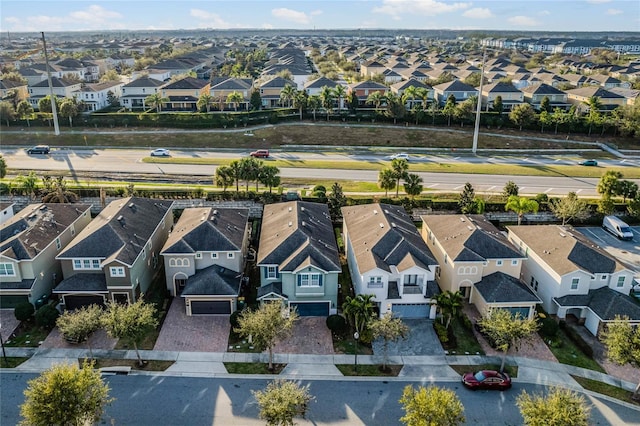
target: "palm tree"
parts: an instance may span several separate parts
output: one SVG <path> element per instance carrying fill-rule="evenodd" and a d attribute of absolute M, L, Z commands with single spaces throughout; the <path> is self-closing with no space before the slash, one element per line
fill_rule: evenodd
<path fill-rule="evenodd" d="M 396 180 L 396 198 L 398 197 L 399 187 L 401 179 L 405 179 L 407 177 L 407 173 L 409 166 L 408 161 L 404 159 L 396 159 L 398 158 L 392 160 L 391 167 L 392 172 L 393 170 L 394 177 Z"/>
<path fill-rule="evenodd" d="M 200 111 L 204 109 L 205 109 L 208 114 L 210 112 L 210 108 L 213 101 L 213 97 L 209 94 L 208 93 L 204 93 L 202 94 L 201 94 L 197 102 L 197 107 Z"/>
<path fill-rule="evenodd" d="M 55 180 L 51 180 L 51 176 L 47 176 L 43 179 L 43 183 L 47 192 L 42 199 L 42 203 L 75 203 L 78 199 L 78 195 L 68 190 L 63 176 L 58 176 Z"/>
<path fill-rule="evenodd" d="M 244 98 L 240 92 L 235 91 L 233 92 L 228 94 L 226 101 L 227 103 L 235 105 L 234 106 L 234 110 L 237 112 L 239 104 L 244 101 Z"/>
<path fill-rule="evenodd" d="M 525 213 L 537 212 L 539 208 L 539 204 L 534 200 L 529 199 L 525 197 L 515 196 L 510 196 L 505 206 L 505 211 L 512 211 L 518 214 L 518 225 L 520 225 L 523 217 Z"/>
<path fill-rule="evenodd" d="M 321 99 L 323 108 L 327 111 L 327 121 L 329 121 L 330 114 L 333 108 L 334 102 L 334 93 L 332 89 L 327 86 L 323 86 L 321 89 L 320 98 Z"/>
<path fill-rule="evenodd" d="M 20 119 L 26 119 L 28 126 L 29 127 L 30 127 L 30 123 L 29 118 L 33 115 L 34 111 L 33 107 L 31 105 L 28 101 L 24 100 L 23 100 L 18 103 L 18 104 L 16 108 L 16 111 Z"/>
<path fill-rule="evenodd" d="M 286 102 L 286 106 L 290 108 L 293 100 L 296 95 L 296 89 L 291 85 L 287 84 L 281 91 L 280 96 L 280 100 L 281 104 Z"/>
<path fill-rule="evenodd" d="M 411 108 L 409 109 L 413 109 L 414 105 L 413 104 L 415 100 L 415 99 L 419 97 L 418 90 L 419 88 L 418 88 L 414 86 L 410 86 L 405 89 L 403 94 L 402 99 L 405 104 L 409 101 L 412 101 L 410 102 Z"/>
<path fill-rule="evenodd" d="M 308 97 L 307 103 L 308 107 L 312 110 L 313 116 L 314 121 L 316 121 L 316 111 L 321 107 L 322 103 L 320 97 L 317 95 L 312 95 Z"/>
<path fill-rule="evenodd" d="M 146 105 L 153 109 L 155 109 L 158 114 L 161 110 L 163 104 L 169 102 L 169 98 L 163 97 L 161 93 L 155 93 L 146 97 L 144 101 L 144 105 Z"/>
<path fill-rule="evenodd" d="M 304 108 L 307 104 L 307 95 L 305 91 L 304 90 L 300 90 L 295 93 L 293 100 L 293 106 L 299 110 L 299 115 L 301 121 L 303 118 L 303 110 Z"/>
<path fill-rule="evenodd" d="M 271 194 L 272 188 L 280 185 L 279 169 L 275 166 L 266 165 L 261 167 L 258 174 L 258 178 L 259 182 L 268 187 Z"/>
<path fill-rule="evenodd" d="M 456 109 L 456 101 L 455 97 L 452 93 L 447 99 L 446 103 L 443 109 L 443 113 L 448 116 L 448 126 L 450 126 L 451 121 L 451 117 L 454 113 Z"/>
<path fill-rule="evenodd" d="M 236 194 L 240 193 L 239 192 L 239 181 L 241 178 L 241 165 L 239 160 L 234 160 L 232 161 L 231 161 L 228 167 L 229 176 L 235 181 L 236 189 Z"/>
<path fill-rule="evenodd" d="M 436 296 L 436 301 L 437 305 L 441 312 L 441 322 L 444 323 L 444 318 L 447 317 L 446 325 L 445 328 L 449 328 L 452 318 L 457 315 L 459 311 L 462 307 L 462 303 L 463 297 L 460 291 L 453 292 L 449 291 L 446 291 L 441 293 Z"/>
<path fill-rule="evenodd" d="M 359 294 L 354 297 L 347 296 L 343 304 L 342 308 L 345 315 L 356 331 L 361 335 L 364 331 L 368 323 L 374 314 L 375 303 L 374 301 L 375 295 L 371 294 L 365 295 Z"/>
<path fill-rule="evenodd" d="M 385 96 L 380 92 L 376 91 L 368 95 L 366 102 L 374 105 L 375 107 L 375 111 L 378 112 L 381 105 L 385 100 Z"/>
<path fill-rule="evenodd" d="M 338 110 L 339 112 L 342 108 L 342 100 L 346 95 L 346 91 L 345 87 L 340 84 L 338 84 L 333 90 L 334 96 L 338 98 Z"/>
<path fill-rule="evenodd" d="M 405 193 L 410 196 L 412 200 L 423 191 L 423 186 L 422 184 L 423 180 L 420 176 L 416 174 L 411 173 L 406 176 L 404 186 Z"/>
<path fill-rule="evenodd" d="M 380 188 L 385 190 L 385 198 L 389 197 L 388 196 L 388 190 L 393 190 L 396 186 L 396 180 L 394 171 L 388 168 L 383 168 L 379 173 L 378 181 L 378 185 Z"/>
<path fill-rule="evenodd" d="M 214 181 L 215 185 L 223 188 L 223 193 L 226 193 L 227 188 L 234 183 L 234 178 L 231 171 L 230 167 L 226 166 L 220 166 L 216 168 Z"/>

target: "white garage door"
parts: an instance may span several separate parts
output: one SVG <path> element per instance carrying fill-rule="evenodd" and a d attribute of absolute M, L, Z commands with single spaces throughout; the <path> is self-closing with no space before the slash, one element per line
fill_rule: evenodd
<path fill-rule="evenodd" d="M 430 309 L 430 304 L 424 303 L 417 303 L 413 304 L 392 304 L 392 311 L 395 317 L 404 318 L 428 318 Z"/>

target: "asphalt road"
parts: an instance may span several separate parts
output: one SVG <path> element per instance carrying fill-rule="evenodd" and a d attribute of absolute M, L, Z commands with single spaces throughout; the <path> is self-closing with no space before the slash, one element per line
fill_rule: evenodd
<path fill-rule="evenodd" d="M 201 378 L 171 377 L 156 375 L 133 375 L 129 376 L 110 376 L 104 377 L 111 388 L 110 394 L 117 399 L 107 408 L 101 424 L 148 426 L 173 425 L 263 425 L 264 421 L 258 419 L 258 408 L 250 391 L 264 389 L 268 379 Z M 376 378 L 372 380 L 319 380 L 302 383 L 310 385 L 310 393 L 316 398 L 309 406 L 307 420 L 295 419 L 299 425 L 377 425 L 386 426 L 400 424 L 398 420 L 404 413 L 398 401 L 405 385 L 418 383 L 393 380 L 385 381 Z M 467 425 L 520 425 L 523 421 L 515 404 L 516 397 L 524 390 L 530 393 L 544 390 L 539 385 L 517 384 L 507 392 L 485 391 L 469 391 L 457 383 L 437 383 L 456 391 L 464 406 Z M 0 424 L 17 424 L 19 420 L 19 406 L 25 400 L 22 393 L 26 386 L 26 381 L 33 378 L 34 374 L 2 372 L 0 376 Z M 619 404 L 586 395 L 586 399 L 592 406 L 590 424 L 607 425 L 640 425 L 639 412 Z"/>
<path fill-rule="evenodd" d="M 216 166 L 173 164 L 142 163 L 141 159 L 150 153 L 146 150 L 134 149 L 130 150 L 120 149 L 54 149 L 50 155 L 28 155 L 21 149 L 3 147 L 2 152 L 11 168 L 41 171 L 60 171 L 106 173 L 147 173 L 171 175 L 213 176 Z M 490 193 L 500 193 L 506 182 L 512 180 L 519 186 L 521 194 L 531 194 L 565 195 L 572 190 L 582 196 L 597 196 L 596 189 L 598 178 L 550 177 L 435 173 L 421 173 L 425 187 L 437 191 L 459 192 L 467 181 L 472 182 L 477 192 Z M 281 168 L 281 176 L 285 178 L 308 178 L 322 180 L 330 180 L 338 176 L 342 179 L 357 181 L 377 182 L 378 171 L 329 169 Z M 294 160 L 299 159 L 319 159 L 340 161 L 345 159 L 371 161 L 371 154 L 357 154 L 288 152 L 282 153 L 273 153 L 274 158 Z M 229 150 L 218 152 L 190 150 L 172 152 L 173 156 L 237 158 L 247 154 L 247 152 Z M 517 164 L 524 161 L 546 164 L 556 164 L 570 160 L 543 156 L 533 158 L 484 158 L 485 162 Z M 421 161 L 444 161 L 443 157 L 413 156 L 410 162 Z M 447 161 L 457 162 L 466 161 L 479 161 L 474 157 L 446 157 Z M 377 161 L 385 159 L 385 155 L 375 157 Z M 617 163 L 630 165 L 634 162 L 621 163 L 616 159 Z"/>

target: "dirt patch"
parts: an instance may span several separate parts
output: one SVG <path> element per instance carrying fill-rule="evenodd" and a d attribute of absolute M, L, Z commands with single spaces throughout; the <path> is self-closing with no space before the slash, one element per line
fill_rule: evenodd
<path fill-rule="evenodd" d="M 326 317 L 300 317 L 295 323 L 291 336 L 284 339 L 276 344 L 273 353 L 304 354 L 330 355 L 334 354 L 333 343 L 330 330 L 326 326 Z"/>
<path fill-rule="evenodd" d="M 90 346 L 92 350 L 101 349 L 110 350 L 114 349 L 119 339 L 115 339 L 108 336 L 105 330 L 99 329 L 91 335 L 87 341 L 77 344 L 66 341 L 56 326 L 48 335 L 40 346 L 41 348 L 60 349 L 88 349 Z"/>

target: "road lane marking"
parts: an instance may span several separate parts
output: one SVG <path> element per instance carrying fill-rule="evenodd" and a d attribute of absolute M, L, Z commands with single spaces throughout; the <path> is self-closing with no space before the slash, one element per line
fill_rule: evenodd
<path fill-rule="evenodd" d="M 493 190 L 496 186 L 495 185 L 490 187 L 486 190 L 489 191 Z"/>
<path fill-rule="evenodd" d="M 544 193 L 548 193 L 552 191 L 554 188 L 548 188 L 548 189 L 544 191 Z"/>
<path fill-rule="evenodd" d="M 573 192 L 577 193 L 576 194 L 576 195 L 579 194 L 582 190 L 583 192 L 583 189 L 579 189 Z"/>
<path fill-rule="evenodd" d="M 458 190 L 463 188 L 464 186 L 465 185 L 460 185 L 455 187 L 454 186 L 454 190 Z"/>

